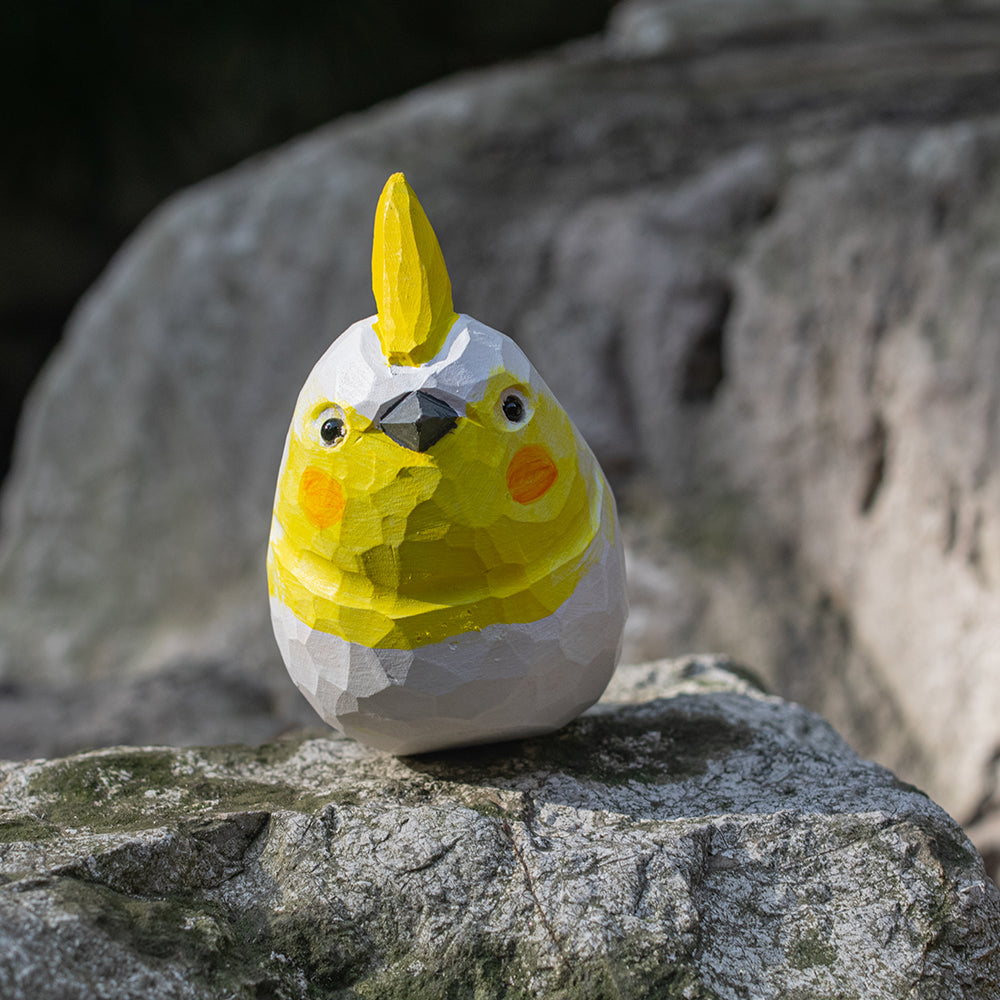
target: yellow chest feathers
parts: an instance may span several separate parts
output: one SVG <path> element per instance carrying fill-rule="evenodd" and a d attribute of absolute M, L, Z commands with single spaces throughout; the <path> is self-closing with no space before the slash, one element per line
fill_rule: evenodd
<path fill-rule="evenodd" d="M 330 401 L 319 401 L 293 421 L 277 491 L 268 565 L 271 593 L 311 627 L 370 647 L 413 648 L 497 623 L 533 622 L 552 613 L 570 594 L 612 534 L 611 496 L 593 457 L 552 395 L 529 385 L 513 385 L 502 370 L 490 377 L 484 398 L 468 404 L 457 426 L 424 452 L 399 446 L 378 424 L 346 406 L 336 407 L 342 431 L 332 445 L 323 438 L 323 425 L 333 409 Z M 509 410 L 520 408 L 520 420 L 512 421 L 503 409 Z"/>

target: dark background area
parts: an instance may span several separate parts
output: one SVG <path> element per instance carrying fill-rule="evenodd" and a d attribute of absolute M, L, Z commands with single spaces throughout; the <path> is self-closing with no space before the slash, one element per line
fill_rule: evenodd
<path fill-rule="evenodd" d="M 6 475 L 17 420 L 25 393 L 57 340 L 74 305 L 130 231 L 168 194 L 325 122 L 456 71 L 512 58 L 602 30 L 614 0 L 427 0 L 402 4 L 388 0 L 287 0 L 283 3 L 223 0 L 139 4 L 129 0 L 37 0 L 31 4 L 7 1 L 0 33 L 0 88 L 5 151 L 0 171 L 0 477 Z"/>

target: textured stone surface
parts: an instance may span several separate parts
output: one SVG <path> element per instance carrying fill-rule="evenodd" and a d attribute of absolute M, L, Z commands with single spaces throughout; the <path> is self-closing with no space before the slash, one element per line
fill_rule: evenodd
<path fill-rule="evenodd" d="M 714 998 L 830 998 L 975 1000 L 995 997 L 1000 978 L 1000 895 L 964 835 L 940 808 L 882 768 L 859 760 L 819 717 L 760 692 L 718 663 L 706 658 L 623 669 L 599 709 L 549 738 L 398 760 L 345 740 L 298 736 L 263 748 L 113 748 L 58 760 L 0 765 L 0 994 L 7 1000 L 92 998 L 417 997 Z"/>
<path fill-rule="evenodd" d="M 792 553 L 799 575 L 812 583 L 802 598 L 813 624 L 800 641 L 823 657 L 837 681 L 779 654 L 777 678 L 780 689 L 821 709 L 840 729 L 910 771 L 914 747 L 925 757 L 920 774 L 936 790 L 952 786 L 955 773 L 979 779 L 947 793 L 947 804 L 966 816 L 972 809 L 1000 735 L 1000 618 L 997 614 L 1000 577 L 1000 498 L 1000 337 L 1000 122 L 975 127 L 966 123 L 902 136 L 876 129 L 859 138 L 835 168 L 818 169 L 788 185 L 781 210 L 749 252 L 726 345 L 732 369 L 702 438 L 705 468 L 724 461 L 732 495 L 754 497 L 747 529 L 769 539 L 768 565 Z"/>
<path fill-rule="evenodd" d="M 405 167 L 435 222 L 462 308 L 519 340 L 627 495 L 634 611 L 625 657 L 693 648 L 726 648 L 751 663 L 772 665 L 770 681 L 823 710 L 855 744 L 917 781 L 964 820 L 996 809 L 995 759 L 1000 715 L 996 633 L 1000 540 L 996 518 L 997 253 L 1000 224 L 1000 18 L 993 2 L 871 6 L 725 3 L 708 19 L 697 3 L 670 4 L 677 32 L 666 42 L 652 5 L 623 5 L 610 38 L 517 66 L 448 82 L 326 129 L 174 199 L 135 237 L 82 305 L 28 412 L 6 505 L 0 569 L 0 672 L 13 689 L 2 705 L 24 738 L 12 752 L 45 752 L 72 731 L 91 744 L 131 726 L 129 711 L 149 720 L 149 740 L 177 731 L 177 720 L 137 701 L 153 670 L 208 677 L 211 663 L 238 664 L 260 705 L 282 696 L 260 580 L 276 458 L 301 375 L 337 331 L 371 310 L 367 277 L 372 201 L 390 171 Z M 128 674 L 111 692 L 122 713 L 100 726 L 81 717 L 74 702 L 45 707 L 33 726 L 23 713 L 41 701 L 40 684 Z M 238 733 L 240 717 L 213 697 L 190 705 L 187 733 L 210 742 L 217 727 Z M 651 35 L 627 20 L 645 9 Z"/>

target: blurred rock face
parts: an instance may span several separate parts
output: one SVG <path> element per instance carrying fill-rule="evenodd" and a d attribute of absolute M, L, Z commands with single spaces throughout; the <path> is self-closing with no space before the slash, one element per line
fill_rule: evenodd
<path fill-rule="evenodd" d="M 784 692 L 822 710 L 858 746 L 920 784 L 963 819 L 986 794 L 1000 711 L 996 586 L 1000 585 L 996 453 L 1000 351 L 1000 91 L 995 85 L 1000 16 L 994 5 L 895 19 L 888 13 L 818 27 L 806 17 L 761 27 L 760 4 L 746 29 L 727 29 L 708 47 L 684 32 L 656 45 L 622 13 L 610 41 L 439 85 L 326 129 L 177 197 L 148 221 L 84 301 L 30 405 L 6 502 L 0 582 L 0 622 L 8 711 L 35 683 L 76 685 L 88 677 L 148 692 L 145 675 L 214 676 L 214 663 L 234 665 L 268 697 L 287 686 L 267 625 L 263 556 L 281 441 L 301 380 L 331 338 L 374 309 L 368 288 L 372 209 L 386 176 L 405 168 L 434 222 L 452 275 L 456 306 L 517 338 L 612 473 L 633 539 L 631 659 L 712 645 L 754 663 Z M 218 685 L 203 715 L 186 700 L 184 737 L 209 741 L 240 726 L 221 716 Z M 136 708 L 150 728 L 143 743 L 177 732 L 175 684 L 161 702 Z M 61 728 L 50 720 L 3 753 L 49 752 Z M 78 728 L 80 742 L 105 742 L 108 720 L 99 732 Z"/>
<path fill-rule="evenodd" d="M 5 155 L 0 162 L 0 390 L 0 476 L 7 474 L 15 423 L 26 391 L 56 341 L 71 309 L 125 237 L 166 195 L 342 114 L 360 110 L 446 74 L 509 59 L 599 31 L 614 0 L 556 0 L 498 5 L 490 0 L 367 0 L 363 3 L 296 0 L 278 5 L 208 4 L 131 8 L 113 0 L 83 0 L 68 7 L 59 0 L 38 0 L 5 19 L 0 70 Z"/>

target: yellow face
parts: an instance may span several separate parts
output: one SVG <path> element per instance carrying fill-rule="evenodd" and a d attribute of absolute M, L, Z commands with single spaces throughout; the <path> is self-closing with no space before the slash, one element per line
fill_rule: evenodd
<path fill-rule="evenodd" d="M 478 398 L 468 400 L 454 427 L 423 452 L 404 447 L 348 402 L 305 391 L 293 419 L 277 490 L 268 561 L 269 590 L 309 626 L 370 647 L 413 648 L 493 624 L 535 621 L 552 613 L 570 594 L 603 545 L 602 527 L 611 498 L 596 461 L 553 396 L 537 376 L 517 380 L 502 368 L 477 383 Z"/>
<path fill-rule="evenodd" d="M 592 453 L 520 350 L 505 335 L 454 313 L 449 276 L 431 225 L 401 173 L 388 179 L 376 210 L 372 271 L 378 316 L 352 326 L 322 357 L 300 393 L 279 476 L 268 556 L 269 592 L 311 628 L 372 648 L 412 649 L 496 624 L 533 622 L 552 614 L 571 594 L 613 531 L 613 500 Z"/>

